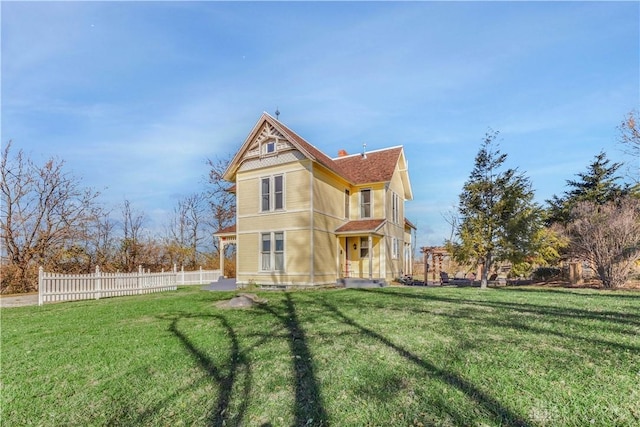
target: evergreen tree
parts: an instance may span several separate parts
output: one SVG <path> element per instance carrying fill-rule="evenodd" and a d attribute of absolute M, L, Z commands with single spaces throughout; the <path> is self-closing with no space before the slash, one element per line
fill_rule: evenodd
<path fill-rule="evenodd" d="M 460 222 L 456 232 L 459 242 L 449 242 L 449 247 L 458 261 L 465 262 L 474 261 L 482 265 L 481 287 L 486 288 L 488 275 L 495 261 L 507 260 L 518 263 L 536 249 L 533 247 L 542 224 L 541 217 L 541 210 L 537 204 L 533 202 L 534 193 L 529 179 L 516 169 L 502 169 L 508 155 L 501 153 L 495 140 L 499 132 L 488 131 L 482 145 L 475 159 L 475 166 L 463 188 L 459 203 Z"/>
<path fill-rule="evenodd" d="M 571 210 L 580 202 L 591 202 L 597 205 L 603 205 L 609 202 L 617 200 L 629 194 L 629 186 L 617 184 L 621 177 L 616 174 L 622 163 L 611 163 L 604 152 L 600 152 L 588 167 L 586 172 L 577 174 L 578 179 L 565 181 L 570 188 L 562 197 L 555 195 L 547 202 L 549 206 L 547 224 L 558 223 L 565 225 L 571 221 Z"/>

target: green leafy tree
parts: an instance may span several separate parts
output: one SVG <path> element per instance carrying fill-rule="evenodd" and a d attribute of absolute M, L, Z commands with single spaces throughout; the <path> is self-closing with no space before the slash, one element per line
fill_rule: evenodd
<path fill-rule="evenodd" d="M 539 249 L 535 246 L 542 240 L 537 238 L 543 225 L 541 208 L 533 201 L 534 193 L 529 179 L 516 169 L 505 169 L 503 165 L 507 158 L 507 154 L 502 154 L 497 145 L 496 139 L 499 133 L 490 130 L 485 136 L 483 143 L 475 159 L 475 165 L 464 187 L 459 199 L 459 221 L 456 232 L 457 242 L 448 241 L 448 246 L 457 262 L 476 262 L 482 266 L 481 288 L 486 288 L 488 275 L 494 263 L 498 261 L 509 261 L 515 264 L 522 262 Z"/>

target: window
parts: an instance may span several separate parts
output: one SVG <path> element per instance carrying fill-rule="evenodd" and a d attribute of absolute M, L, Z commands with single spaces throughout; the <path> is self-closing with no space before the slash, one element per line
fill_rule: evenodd
<path fill-rule="evenodd" d="M 261 270 L 266 271 L 271 270 L 271 233 L 263 233 L 261 236 Z"/>
<path fill-rule="evenodd" d="M 360 191 L 360 198 L 361 218 L 371 218 L 371 189 L 365 189 Z"/>
<path fill-rule="evenodd" d="M 274 178 L 275 200 L 275 208 L 276 210 L 281 209 L 283 209 L 283 176 L 281 175 L 279 176 L 275 176 Z"/>
<path fill-rule="evenodd" d="M 263 144 L 263 154 L 267 154 L 274 153 L 276 148 L 276 145 L 274 141 L 270 141 L 265 144 Z"/>
<path fill-rule="evenodd" d="M 350 191 L 347 189 L 345 189 L 345 196 L 344 207 L 345 211 L 344 215 L 346 219 L 349 219 L 350 215 Z"/>
<path fill-rule="evenodd" d="M 261 178 L 261 208 L 262 212 L 270 210 L 270 178 Z"/>
<path fill-rule="evenodd" d="M 369 254 L 369 241 L 368 237 L 361 237 L 360 242 L 360 258 L 368 258 Z"/>
<path fill-rule="evenodd" d="M 261 200 L 261 212 L 267 212 L 273 210 L 279 210 L 284 209 L 284 180 L 282 175 L 277 176 L 261 178 L 260 182 Z"/>
<path fill-rule="evenodd" d="M 284 232 L 274 232 L 272 233 L 261 233 L 261 271 L 284 271 Z"/>
<path fill-rule="evenodd" d="M 400 199 L 398 195 L 396 193 L 392 192 L 392 219 L 393 223 L 398 224 L 400 223 L 399 218 L 399 211 Z"/>
<path fill-rule="evenodd" d="M 392 258 L 394 259 L 398 259 L 399 255 L 399 241 L 396 237 L 392 238 Z"/>
<path fill-rule="evenodd" d="M 274 252 L 275 270 L 282 271 L 284 270 L 284 232 L 275 232 L 274 235 L 275 245 Z"/>

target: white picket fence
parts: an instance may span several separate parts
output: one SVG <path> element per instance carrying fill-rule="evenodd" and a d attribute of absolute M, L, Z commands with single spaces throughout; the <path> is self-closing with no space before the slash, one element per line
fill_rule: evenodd
<path fill-rule="evenodd" d="M 216 270 L 203 270 L 192 272 L 177 271 L 169 272 L 154 273 L 146 272 L 141 268 L 136 273 L 103 273 L 97 266 L 94 274 L 68 274 L 46 273 L 41 266 L 39 273 L 39 305 L 49 302 L 71 301 L 130 295 L 137 295 L 158 292 L 176 290 L 178 285 L 197 284 L 203 284 L 219 279 L 220 273 Z"/>
<path fill-rule="evenodd" d="M 183 267 L 181 271 L 177 272 L 177 285 L 194 285 L 205 284 L 210 283 L 216 281 L 220 278 L 221 274 L 220 270 L 204 270 L 201 268 L 197 271 L 185 272 Z M 174 265 L 174 271 L 176 271 L 176 267 Z"/>

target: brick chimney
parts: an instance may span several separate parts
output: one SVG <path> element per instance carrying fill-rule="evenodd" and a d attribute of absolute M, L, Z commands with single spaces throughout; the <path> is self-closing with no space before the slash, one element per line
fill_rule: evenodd
<path fill-rule="evenodd" d="M 347 151 L 343 149 L 340 149 L 338 152 L 338 157 L 344 157 L 348 155 Z"/>

